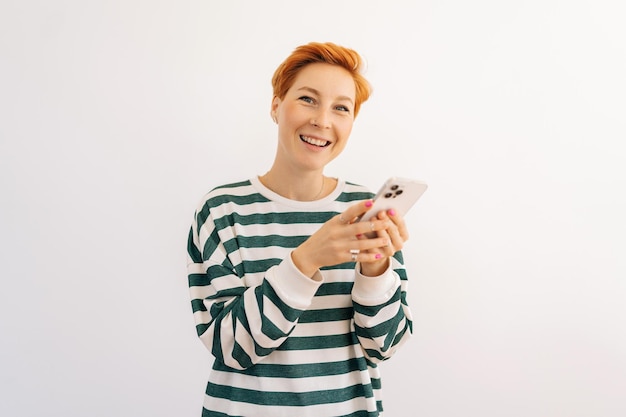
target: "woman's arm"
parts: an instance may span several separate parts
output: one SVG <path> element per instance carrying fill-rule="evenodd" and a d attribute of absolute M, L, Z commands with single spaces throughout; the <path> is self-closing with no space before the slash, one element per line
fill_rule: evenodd
<path fill-rule="evenodd" d="M 408 282 L 402 260 L 402 252 L 397 252 L 390 260 L 389 268 L 380 276 L 374 277 L 361 275 L 357 270 L 352 294 L 354 313 L 355 332 L 366 357 L 373 362 L 379 362 L 390 358 L 397 350 L 412 335 L 412 319 L 410 310 L 406 300 L 406 294 Z"/>
<path fill-rule="evenodd" d="M 303 312 L 307 308 L 321 283 L 305 276 L 295 267 L 289 257 L 266 271 L 263 280 L 256 286 L 246 287 L 242 278 L 231 261 L 229 254 L 219 236 L 212 217 L 204 211 L 196 214 L 188 237 L 188 275 L 193 312 L 198 336 L 217 360 L 232 368 L 243 369 L 252 366 L 281 345 L 291 332 Z"/>

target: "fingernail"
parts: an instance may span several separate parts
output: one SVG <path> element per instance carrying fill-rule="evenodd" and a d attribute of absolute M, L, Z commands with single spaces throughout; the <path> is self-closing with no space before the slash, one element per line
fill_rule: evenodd
<path fill-rule="evenodd" d="M 375 259 L 379 259 L 383 256 L 380 254 L 376 254 L 375 257 Z"/>
<path fill-rule="evenodd" d="M 368 200 L 365 202 L 365 206 L 367 207 L 371 207 L 373 203 L 372 204 L 372 200 Z"/>
<path fill-rule="evenodd" d="M 395 216 L 396 214 L 395 210 L 391 209 L 388 212 L 389 215 L 391 216 Z"/>

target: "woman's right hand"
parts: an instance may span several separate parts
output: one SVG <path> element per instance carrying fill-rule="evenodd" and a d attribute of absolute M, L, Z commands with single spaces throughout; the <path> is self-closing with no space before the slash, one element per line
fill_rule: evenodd
<path fill-rule="evenodd" d="M 370 221 L 364 222 L 356 222 L 358 218 L 372 208 L 372 200 L 367 200 L 352 205 L 342 213 L 332 218 L 322 225 L 323 226 L 292 252 L 291 256 L 296 267 L 305 275 L 313 277 L 321 267 L 334 265 L 357 260 L 362 263 L 378 261 L 383 255 L 379 252 L 372 249 L 383 248 L 389 244 L 388 239 L 383 237 L 364 238 L 366 233 L 382 231 L 388 229 L 391 224 L 391 220 L 374 218 Z"/>

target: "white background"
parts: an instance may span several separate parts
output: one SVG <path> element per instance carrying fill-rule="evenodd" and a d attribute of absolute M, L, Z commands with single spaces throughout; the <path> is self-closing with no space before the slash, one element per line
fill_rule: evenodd
<path fill-rule="evenodd" d="M 310 41 L 331 41 L 357 49 L 368 62 L 367 76 L 376 90 L 359 115 L 347 150 L 325 172 L 375 188 L 389 175 L 411 176 L 427 181 L 431 187 L 408 217 L 412 236 L 405 253 L 411 279 L 409 300 L 414 316 L 414 338 L 391 360 L 382 365 L 387 416 L 565 417 L 626 416 L 626 220 L 626 151 L 626 89 L 625 8 L 619 0 L 440 1 L 131 1 L 25 0 L 0 2 L 0 416 L 199 416 L 211 358 L 196 337 L 187 292 L 185 246 L 193 211 L 202 195 L 216 185 L 266 172 L 274 156 L 276 131 L 269 115 L 272 70 L 298 45 Z"/>

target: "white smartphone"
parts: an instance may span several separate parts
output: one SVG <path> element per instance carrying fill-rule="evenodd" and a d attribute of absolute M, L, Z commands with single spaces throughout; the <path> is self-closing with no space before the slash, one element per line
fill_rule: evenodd
<path fill-rule="evenodd" d="M 366 221 L 376 215 L 381 211 L 385 211 L 393 208 L 399 215 L 405 215 L 408 211 L 417 201 L 427 189 L 428 185 L 421 181 L 405 178 L 393 177 L 388 179 L 380 189 L 373 199 L 374 201 L 373 207 L 366 213 L 362 217 L 359 221 Z"/>

